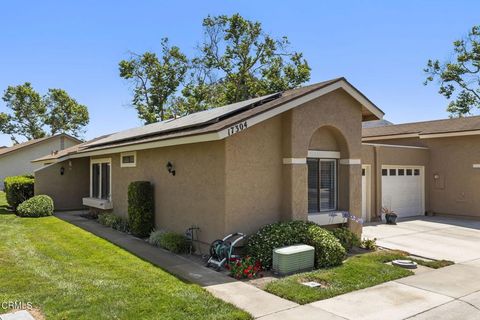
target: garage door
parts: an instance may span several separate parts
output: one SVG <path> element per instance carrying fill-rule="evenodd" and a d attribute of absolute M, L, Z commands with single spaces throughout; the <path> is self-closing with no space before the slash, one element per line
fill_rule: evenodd
<path fill-rule="evenodd" d="M 406 217 L 424 215 L 424 173 L 423 167 L 382 166 L 382 206 L 392 210 L 400 217 Z"/>

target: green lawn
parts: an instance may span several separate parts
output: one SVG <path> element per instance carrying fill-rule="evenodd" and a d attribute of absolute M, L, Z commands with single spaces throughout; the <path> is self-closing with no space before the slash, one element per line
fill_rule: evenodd
<path fill-rule="evenodd" d="M 402 268 L 385 264 L 387 262 L 405 257 L 406 253 L 398 251 L 378 251 L 349 258 L 342 266 L 289 276 L 272 282 L 267 285 L 266 291 L 295 302 L 303 304 L 325 299 L 352 291 L 370 287 L 385 282 L 408 276 L 413 274 L 413 272 Z M 301 284 L 301 282 L 315 281 L 324 285 L 321 287 L 311 288 Z"/>
<path fill-rule="evenodd" d="M 449 260 L 425 260 L 421 259 L 409 258 L 409 260 L 411 260 L 415 262 L 419 265 L 420 265 L 431 268 L 436 269 L 442 268 L 450 265 L 454 264 L 454 262 Z"/>
<path fill-rule="evenodd" d="M 184 283 L 173 276 L 106 241 L 54 217 L 40 218 L 19 218 L 12 214 L 5 213 L 4 203 L 0 203 L 0 247 L 0 301 L 14 301 L 31 302 L 45 314 L 48 319 L 237 319 L 251 319 L 248 314 L 215 298 L 197 285 Z M 0 193 L 0 202 L 4 199 L 4 195 Z"/>

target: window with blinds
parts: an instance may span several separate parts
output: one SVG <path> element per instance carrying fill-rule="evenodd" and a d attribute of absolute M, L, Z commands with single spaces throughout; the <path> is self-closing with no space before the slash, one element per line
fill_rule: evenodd
<path fill-rule="evenodd" d="M 91 197 L 93 198 L 109 200 L 111 193 L 111 187 L 110 183 L 111 181 L 110 177 L 111 173 L 111 166 L 110 162 L 95 162 L 91 164 Z"/>
<path fill-rule="evenodd" d="M 311 213 L 327 211 L 332 211 L 337 209 L 337 161 L 334 159 L 319 159 L 309 158 L 307 160 L 308 174 L 308 212 Z"/>

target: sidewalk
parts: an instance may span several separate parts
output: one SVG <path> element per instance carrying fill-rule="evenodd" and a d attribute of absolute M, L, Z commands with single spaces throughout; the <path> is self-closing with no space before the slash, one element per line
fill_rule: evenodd
<path fill-rule="evenodd" d="M 317 319 L 336 320 L 347 319 L 356 320 L 413 319 L 417 320 L 432 319 L 473 319 L 480 319 L 480 259 L 426 272 L 324 300 L 301 306 L 297 304 L 268 293 L 253 286 L 233 279 L 182 257 L 152 246 L 142 240 L 118 231 L 103 226 L 94 221 L 69 213 L 57 213 L 57 217 L 75 225 L 109 241 L 158 266 L 184 280 L 201 285 L 215 296 L 248 312 L 255 318 L 266 320 L 310 320 Z"/>

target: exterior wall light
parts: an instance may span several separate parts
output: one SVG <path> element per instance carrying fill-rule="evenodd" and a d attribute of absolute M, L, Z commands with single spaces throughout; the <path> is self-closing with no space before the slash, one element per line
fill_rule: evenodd
<path fill-rule="evenodd" d="M 62 166 L 60 169 L 60 175 L 64 175 L 65 171 L 65 168 Z"/>
<path fill-rule="evenodd" d="M 172 177 L 173 175 L 174 177 L 176 172 L 174 167 L 172 163 L 169 161 L 166 166 L 167 170 L 171 175 L 172 173 Z"/>
<path fill-rule="evenodd" d="M 439 174 L 434 174 L 433 178 L 436 180 L 438 180 L 440 178 Z"/>

